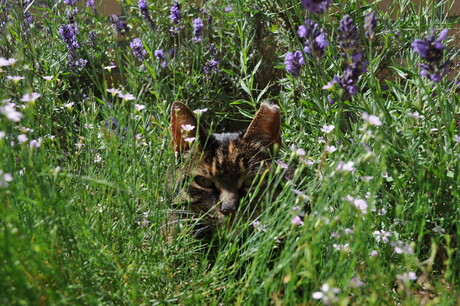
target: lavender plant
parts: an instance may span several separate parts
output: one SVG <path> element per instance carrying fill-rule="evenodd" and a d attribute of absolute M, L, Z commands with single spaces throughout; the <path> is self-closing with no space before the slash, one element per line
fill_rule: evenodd
<path fill-rule="evenodd" d="M 0 304 L 288 304 L 450 304 L 459 297 L 458 237 L 459 233 L 460 147 L 457 43 L 451 30 L 457 19 L 448 16 L 448 1 L 428 2 L 418 8 L 412 1 L 400 9 L 394 2 L 388 12 L 379 9 L 378 3 L 317 1 L 220 2 L 152 1 L 122 2 L 121 15 L 105 16 L 98 1 L 65 0 L 61 3 L 21 1 L 16 5 L 0 0 L 0 239 Z M 265 98 L 279 106 L 282 113 L 282 144 L 266 172 L 254 180 L 253 191 L 241 197 L 240 206 L 232 219 L 207 242 L 195 238 L 186 224 L 173 239 L 161 235 L 170 210 L 177 210 L 174 186 L 177 168 L 168 130 L 171 102 L 182 99 L 209 130 L 240 130 Z M 256 218 L 243 217 L 246 208 L 257 203 L 261 213 Z"/>

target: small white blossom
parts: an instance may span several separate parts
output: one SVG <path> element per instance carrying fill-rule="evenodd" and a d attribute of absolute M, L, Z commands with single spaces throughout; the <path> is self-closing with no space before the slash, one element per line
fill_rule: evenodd
<path fill-rule="evenodd" d="M 291 221 L 292 224 L 297 226 L 301 226 L 305 224 L 304 223 L 300 216 L 295 216 Z"/>
<path fill-rule="evenodd" d="M 20 144 L 27 142 L 28 138 L 27 135 L 23 134 L 21 134 L 17 136 L 17 139 Z"/>
<path fill-rule="evenodd" d="M 333 125 L 323 125 L 323 126 L 320 130 L 325 133 L 328 134 L 328 133 L 332 132 L 332 130 L 336 127 Z"/>
<path fill-rule="evenodd" d="M 397 276 L 397 278 L 405 283 L 407 283 L 412 280 L 413 281 L 417 280 L 416 272 L 410 271 Z"/>
<path fill-rule="evenodd" d="M 204 109 L 197 109 L 193 111 L 194 113 L 198 115 L 202 115 L 203 113 L 208 111 L 208 109 L 206 108 L 202 108 Z"/>
<path fill-rule="evenodd" d="M 329 305 L 337 302 L 338 300 L 336 295 L 341 291 L 337 288 L 332 288 L 326 283 L 321 286 L 320 291 L 315 292 L 311 295 L 313 299 L 321 300 L 325 305 Z"/>
<path fill-rule="evenodd" d="M 388 232 L 383 230 L 380 231 L 378 230 L 373 232 L 373 235 L 377 242 L 383 241 L 381 242 L 387 243 L 389 242 L 389 238 L 392 236 L 392 232 Z"/>
<path fill-rule="evenodd" d="M 13 65 L 17 60 L 13 58 L 5 59 L 7 58 L 0 57 L 0 67 L 9 66 Z"/>
<path fill-rule="evenodd" d="M 31 92 L 33 93 L 24 94 L 22 98 L 21 99 L 22 102 L 33 102 L 39 98 L 40 96 L 41 98 L 41 94 L 35 92 Z"/>
<path fill-rule="evenodd" d="M 144 105 L 139 104 L 135 104 L 134 106 L 137 111 L 140 111 L 146 108 L 146 106 Z"/>
<path fill-rule="evenodd" d="M 194 137 L 188 137 L 183 140 L 186 142 L 191 143 L 197 139 Z"/>
<path fill-rule="evenodd" d="M 1 106 L 0 109 L 0 113 L 1 113 L 6 116 L 6 118 L 12 122 L 18 122 L 25 116 L 21 113 L 16 111 L 16 110 L 13 105 L 8 104 L 4 106 Z"/>
<path fill-rule="evenodd" d="M 121 93 L 118 93 L 119 98 L 121 98 L 121 99 L 126 101 L 135 100 L 136 98 L 135 96 L 130 93 L 128 93 L 124 94 L 120 92 Z"/>
<path fill-rule="evenodd" d="M 32 139 L 34 140 L 31 140 L 29 145 L 31 149 L 32 148 L 39 148 L 41 145 L 41 141 L 43 140 L 39 139 L 36 139 L 38 140 Z"/>
<path fill-rule="evenodd" d="M 460 135 L 454 135 L 454 139 L 453 137 L 454 142 L 459 143 L 460 143 Z"/>
<path fill-rule="evenodd" d="M 327 145 L 326 147 L 325 145 L 325 151 L 331 153 L 335 152 L 337 149 L 335 146 L 331 146 Z"/>
<path fill-rule="evenodd" d="M 0 172 L 0 188 L 4 188 L 8 187 L 8 183 L 12 181 L 13 179 L 12 175 L 9 173 L 4 173 L 1 169 Z"/>
<path fill-rule="evenodd" d="M 396 241 L 395 243 L 391 243 L 391 244 L 394 248 L 395 253 L 400 254 L 404 254 L 411 255 L 413 254 L 413 250 L 411 246 L 410 245 L 406 245 L 401 241 Z"/>
<path fill-rule="evenodd" d="M 382 123 L 379 117 L 375 115 L 369 114 L 365 112 L 363 114 L 362 112 L 362 117 L 365 121 L 371 125 L 376 126 L 381 126 L 382 124 Z"/>
<path fill-rule="evenodd" d="M 349 161 L 345 163 L 346 162 L 340 161 L 339 162 L 336 168 L 336 171 L 349 172 L 353 172 L 357 169 L 354 168 L 354 163 L 353 161 Z"/>
<path fill-rule="evenodd" d="M 413 112 L 409 112 L 408 115 L 413 118 L 417 120 L 422 119 L 424 119 L 424 116 L 419 114 L 419 112 L 417 111 Z"/>
<path fill-rule="evenodd" d="M 182 130 L 187 131 L 191 131 L 196 128 L 194 127 L 196 126 L 194 126 L 190 124 L 184 124 L 186 125 L 181 125 Z"/>

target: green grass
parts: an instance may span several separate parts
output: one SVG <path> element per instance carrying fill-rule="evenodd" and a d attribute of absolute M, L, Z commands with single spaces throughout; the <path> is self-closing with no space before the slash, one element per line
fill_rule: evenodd
<path fill-rule="evenodd" d="M 74 17 L 78 26 L 76 57 L 89 61 L 84 68 L 70 69 L 68 62 L 69 49 L 58 32 L 61 26 L 69 23 L 66 12 L 71 6 L 51 1 L 25 3 L 0 2 L 0 57 L 17 59 L 14 64 L 0 67 L 0 272 L 0 304 L 317 304 L 316 293 L 327 283 L 332 289 L 323 294 L 323 303 L 363 305 L 414 304 L 425 303 L 453 305 L 459 302 L 460 143 L 458 74 L 455 70 L 436 84 L 420 74 L 421 58 L 410 48 L 413 40 L 458 24 L 458 18 L 446 17 L 452 1 L 429 1 L 424 9 L 406 1 L 394 1 L 387 13 L 364 1 L 334 2 L 326 15 L 310 15 L 298 1 L 232 1 L 232 11 L 226 12 L 227 2 L 207 1 L 201 7 L 183 1 L 179 35 L 171 37 L 170 3 L 147 1 L 156 27 L 153 31 L 139 12 L 137 2 L 121 1 L 130 30 L 120 37 L 107 18 L 78 1 L 79 13 Z M 209 108 L 200 119 L 215 130 L 240 126 L 242 121 L 248 122 L 262 101 L 267 99 L 280 106 L 283 116 L 283 147 L 279 157 L 293 172 L 289 183 L 282 178 L 287 170 L 274 163 L 260 203 L 263 213 L 257 221 L 239 218 L 232 227 L 218 231 L 211 242 L 197 240 L 185 230 L 170 242 L 160 232 L 175 201 L 172 179 L 177 173 L 168 131 L 170 106 L 175 99 L 186 102 L 192 109 Z M 359 28 L 360 48 L 370 65 L 356 84 L 359 92 L 349 97 L 322 88 L 336 75 L 341 75 L 345 65 L 337 39 L 339 20 L 348 13 Z M 283 56 L 304 47 L 296 32 L 307 16 L 326 29 L 329 45 L 320 61 L 306 57 L 299 77 L 286 73 Z M 379 20 L 374 42 L 364 38 L 364 15 L 375 9 Z M 148 56 L 140 63 L 128 46 L 134 38 L 141 38 Z M 444 60 L 459 61 L 451 30 L 445 43 Z M 201 17 L 205 25 L 202 42 L 193 42 L 193 18 Z M 24 115 L 18 122 L 7 118 L 6 103 L 16 103 L 15 109 Z M 124 100 L 106 91 L 112 87 L 133 95 L 135 100 Z M 364 112 L 378 116 L 382 125 L 371 125 L 361 118 Z M 212 58 L 219 60 L 218 71 L 206 74 L 203 69 Z M 164 49 L 168 66 L 164 69 L 153 53 Z M 42 94 L 35 102 L 21 102 L 22 95 L 33 92 Z M 338 171 L 341 162 L 354 162 L 355 171 Z M 34 17 L 31 25 L 22 18 L 27 11 Z M 336 126 L 329 134 L 321 130 L 325 124 Z M 97 44 L 91 45 L 88 36 L 94 31 Z M 303 218 L 301 226 L 291 222 L 300 214 Z M 336 146 L 336 152 L 325 152 L 326 145 Z M 15 83 L 6 76 L 25 77 Z M 408 115 L 417 111 L 423 118 L 416 119 Z M 18 135 L 28 136 L 21 144 Z M 219 53 L 209 51 L 210 43 Z M 114 62 L 117 68 L 105 69 Z M 336 101 L 328 103 L 328 94 Z M 305 155 L 293 147 L 305 149 Z M 242 203 L 251 202 L 251 194 Z M 174 56 L 167 54 L 174 47 Z"/>

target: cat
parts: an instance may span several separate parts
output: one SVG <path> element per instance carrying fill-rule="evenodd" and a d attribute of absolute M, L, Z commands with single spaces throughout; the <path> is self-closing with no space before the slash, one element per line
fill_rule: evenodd
<path fill-rule="evenodd" d="M 251 214 L 253 218 L 260 213 L 256 207 L 240 207 L 240 201 L 257 182 L 258 175 L 269 169 L 273 158 L 281 146 L 281 138 L 280 134 L 281 116 L 279 106 L 262 103 L 248 127 L 245 131 L 238 133 L 208 133 L 202 126 L 193 112 L 183 102 L 174 102 L 171 107 L 171 120 L 170 127 L 172 147 L 181 165 L 178 184 L 180 191 L 177 195 L 182 213 L 174 214 L 173 218 L 176 224 L 186 220 L 196 220 L 194 232 L 197 236 L 208 236 L 233 217 L 240 210 L 244 209 Z M 264 189 L 263 182 L 260 182 L 259 189 Z"/>

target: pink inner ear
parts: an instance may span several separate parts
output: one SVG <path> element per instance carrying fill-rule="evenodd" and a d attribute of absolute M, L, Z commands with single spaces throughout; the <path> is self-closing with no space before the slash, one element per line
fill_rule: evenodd
<path fill-rule="evenodd" d="M 280 128 L 281 123 L 281 119 L 280 110 L 278 106 L 274 105 L 271 106 L 263 103 L 260 107 L 254 118 L 248 128 L 243 138 L 252 138 L 263 142 L 267 146 L 271 148 L 276 144 L 281 145 Z"/>
<path fill-rule="evenodd" d="M 174 152 L 182 152 L 187 149 L 188 149 L 189 145 L 184 139 L 187 137 L 196 137 L 197 123 L 196 119 L 194 115 L 188 107 L 184 104 L 180 102 L 174 102 L 171 109 L 171 122 L 170 127 L 172 139 L 172 144 Z M 188 131 L 187 132 L 188 127 L 195 127 Z"/>

